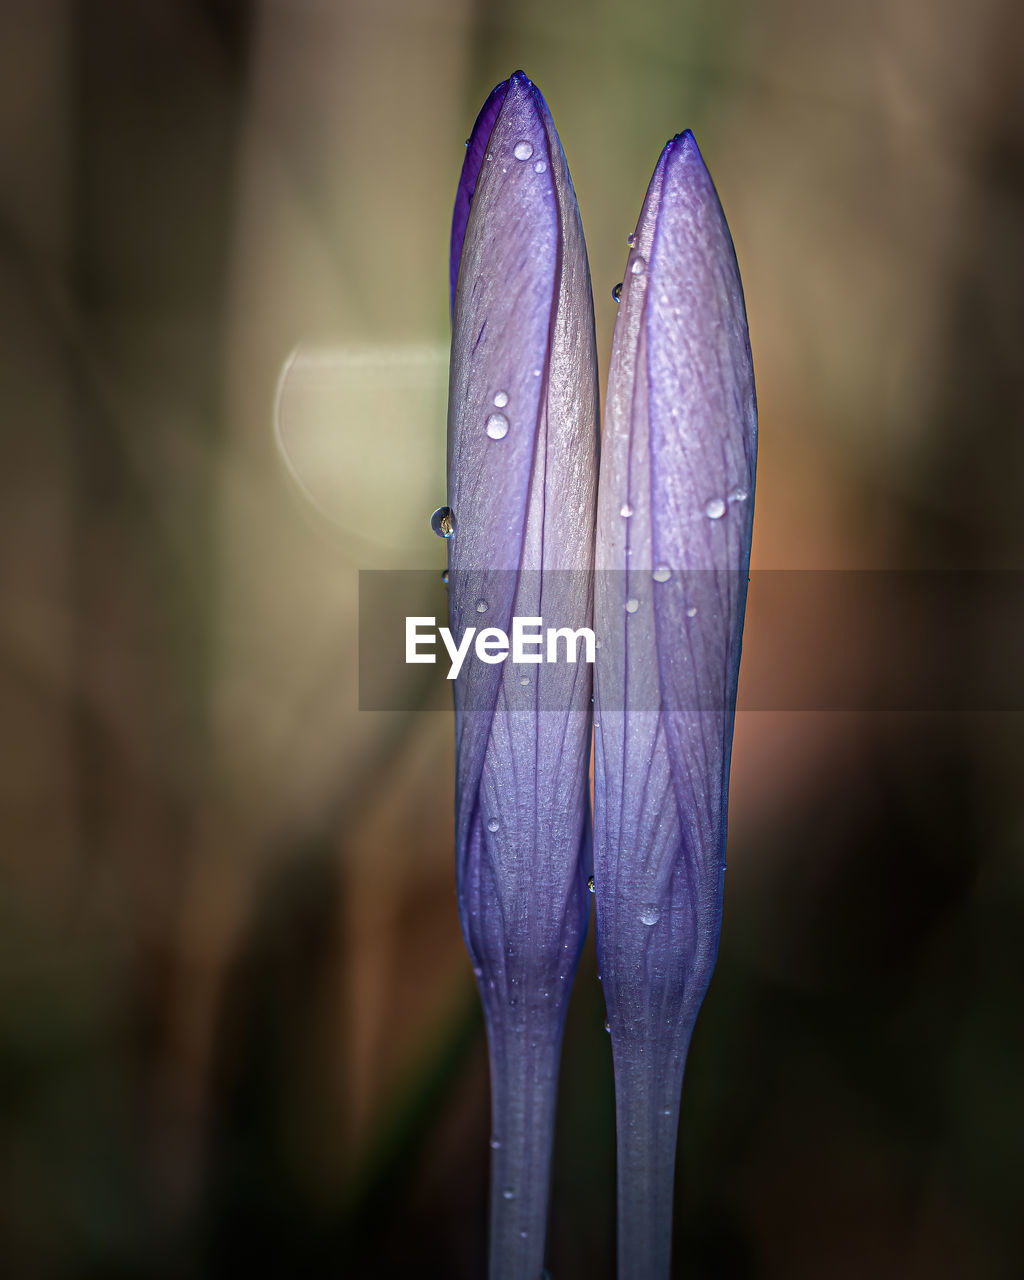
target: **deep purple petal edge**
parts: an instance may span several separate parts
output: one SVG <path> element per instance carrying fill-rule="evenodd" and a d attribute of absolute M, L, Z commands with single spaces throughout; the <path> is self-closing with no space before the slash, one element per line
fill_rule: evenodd
<path fill-rule="evenodd" d="M 472 199 L 483 161 L 495 122 L 506 97 L 510 80 L 498 83 L 488 96 L 477 117 L 467 143 L 466 152 L 457 189 L 453 211 L 450 256 L 450 303 L 453 307 L 463 244 L 467 227 Z"/>

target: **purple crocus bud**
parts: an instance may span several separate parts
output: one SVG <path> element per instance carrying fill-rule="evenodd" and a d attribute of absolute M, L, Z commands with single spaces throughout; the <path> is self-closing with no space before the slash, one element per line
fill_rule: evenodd
<path fill-rule="evenodd" d="M 494 627 L 512 635 L 514 617 L 575 629 L 591 626 L 597 442 L 597 388 L 593 305 L 583 232 L 565 159 L 543 97 L 522 72 L 492 92 L 470 139 L 456 202 L 452 236 L 453 326 L 448 427 L 449 575 L 450 628 L 457 641 L 468 627 Z M 535 1280 L 542 1272 L 558 1062 L 567 999 L 585 933 L 589 899 L 583 853 L 587 830 L 592 668 L 563 659 L 532 664 L 468 661 L 455 682 L 457 889 L 462 926 L 483 1001 L 490 1050 L 492 1095 L 490 1275 Z"/>
<path fill-rule="evenodd" d="M 619 1280 L 661 1280 L 669 1275 L 674 1162 L 683 1072 L 690 1036 L 715 963 L 721 918 L 729 766 L 751 537 L 756 438 L 754 383 L 742 291 L 732 241 L 718 198 L 693 136 L 687 131 L 667 144 L 656 167 L 631 245 L 614 336 L 602 445 L 597 537 L 595 716 L 595 881 L 598 953 L 616 1073 Z"/>

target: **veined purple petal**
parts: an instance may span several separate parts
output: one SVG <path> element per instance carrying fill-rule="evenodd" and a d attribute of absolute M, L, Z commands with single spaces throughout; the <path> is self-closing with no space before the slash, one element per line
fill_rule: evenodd
<path fill-rule="evenodd" d="M 721 920 L 728 779 L 751 535 L 756 436 L 754 385 L 742 291 L 729 231 L 712 182 L 690 132 L 667 144 L 650 184 L 628 260 L 615 333 L 605 415 L 598 510 L 596 628 L 601 644 L 595 671 L 595 876 L 599 958 L 612 1038 L 616 1083 L 618 1149 L 619 1277 L 659 1280 L 669 1272 L 673 1173 L 682 1075 L 690 1036 L 713 969 Z"/>
<path fill-rule="evenodd" d="M 470 209 L 481 167 L 483 163 L 493 127 L 505 98 L 510 81 L 503 81 L 492 90 L 478 115 L 466 147 L 466 153 L 461 172 L 454 205 L 452 225 L 450 259 L 450 300 L 453 309 L 457 284 L 459 267 Z"/>
<path fill-rule="evenodd" d="M 455 534 L 449 544 L 449 624 L 457 638 L 469 626 L 489 625 L 511 633 L 511 617 L 543 617 L 547 626 L 590 626 L 597 443 L 597 393 L 593 306 L 583 233 L 564 156 L 542 96 L 521 72 L 511 78 L 488 137 L 466 226 L 454 305 L 449 411 L 448 502 L 455 514 Z M 582 855 L 587 817 L 591 677 L 587 663 L 534 665 L 524 687 L 521 666 L 473 663 L 455 682 L 457 882 L 461 921 L 483 1001 L 491 1056 L 494 1129 L 491 1204 L 491 1276 L 535 1280 L 542 1270 L 558 1060 L 565 1009 L 586 926 L 589 900 Z"/>

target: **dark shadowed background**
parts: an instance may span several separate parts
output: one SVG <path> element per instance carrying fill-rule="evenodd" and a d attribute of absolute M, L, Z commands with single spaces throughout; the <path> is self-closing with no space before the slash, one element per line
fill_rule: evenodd
<path fill-rule="evenodd" d="M 590 248 L 600 348 L 606 361 L 626 244 L 661 144 L 684 126 L 695 130 L 730 220 L 746 288 L 762 419 L 754 562 L 759 569 L 1024 569 L 1020 500 L 1024 461 L 1024 59 L 1020 5 L 1009 0 L 630 0 L 519 0 L 1 0 L 0 5 L 0 752 L 0 1271 L 14 1280 L 161 1280 L 182 1277 L 479 1277 L 483 1272 L 488 1103 L 483 1035 L 453 899 L 451 718 L 443 713 L 357 711 L 357 570 L 442 566 L 426 517 L 443 499 L 449 209 L 470 124 L 490 86 L 521 65 L 546 93 L 573 173 Z M 678 1183 L 677 1273 L 693 1280 L 1011 1280 L 1023 1250 L 1020 1165 L 1024 1111 L 1024 832 L 1022 716 L 964 711 L 945 710 L 741 712 L 735 748 L 726 910 L 720 962 L 693 1044 L 683 1111 Z M 549 1256 L 554 1280 L 612 1277 L 614 1160 L 610 1056 L 591 952 L 587 951 L 566 1032 Z M 1020 648 L 978 616 L 957 621 L 974 662 L 1014 661 Z M 761 613 L 747 630 L 748 659 L 772 650 L 773 619 Z M 874 634 L 862 657 L 884 673 L 887 651 Z"/>

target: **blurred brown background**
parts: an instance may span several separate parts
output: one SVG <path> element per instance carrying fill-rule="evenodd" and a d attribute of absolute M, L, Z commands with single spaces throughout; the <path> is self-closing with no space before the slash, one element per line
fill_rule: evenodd
<path fill-rule="evenodd" d="M 0 888 L 0 1272 L 17 1280 L 223 1276 L 477 1277 L 483 1273 L 487 1119 L 486 1056 L 453 898 L 451 718 L 356 710 L 356 570 L 442 565 L 426 516 L 442 501 L 448 219 L 465 136 L 489 87 L 521 65 L 546 93 L 572 169 L 589 243 L 604 360 L 626 244 L 660 146 L 684 126 L 695 130 L 730 219 L 747 292 L 762 428 L 754 565 L 763 568 L 1022 568 L 1024 159 L 1023 24 L 1010 0 L 524 1 L 505 7 L 473 0 L 4 0 L 0 3 L 0 258 L 2 881 Z M 678 1273 L 690 1277 L 1011 1278 L 1021 1255 L 1024 890 L 1020 717 L 946 712 L 926 715 L 744 713 L 737 727 L 725 927 L 718 971 L 694 1041 L 683 1113 L 677 1216 Z M 549 1257 L 555 1280 L 612 1276 L 613 1157 L 610 1062 L 592 957 L 584 958 L 567 1032 Z M 983 663 L 994 641 L 978 616 L 964 640 Z M 771 618 L 747 628 L 748 653 L 771 644 Z"/>

